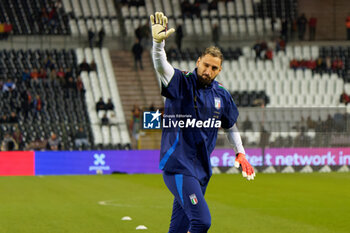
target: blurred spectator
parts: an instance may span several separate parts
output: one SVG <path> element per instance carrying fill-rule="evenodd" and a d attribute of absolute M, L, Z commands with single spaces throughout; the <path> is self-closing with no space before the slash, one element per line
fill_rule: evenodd
<path fill-rule="evenodd" d="M 110 116 L 109 120 L 110 124 L 118 124 L 118 120 L 116 115 L 113 111 L 110 115 Z"/>
<path fill-rule="evenodd" d="M 98 38 L 99 36 L 98 40 L 97 45 L 99 48 L 102 48 L 103 44 L 103 41 L 105 36 L 105 32 L 103 27 L 102 26 L 98 33 Z"/>
<path fill-rule="evenodd" d="M 253 49 L 255 52 L 256 59 L 261 59 L 261 51 L 262 53 L 261 45 L 260 41 L 258 41 L 253 45 Z"/>
<path fill-rule="evenodd" d="M 53 5 L 51 5 L 51 9 L 49 13 L 49 25 L 54 28 L 56 28 L 57 24 L 57 20 L 58 16 L 56 9 L 57 8 Z"/>
<path fill-rule="evenodd" d="M 307 68 L 313 70 L 315 70 L 317 66 L 316 63 L 316 61 L 314 60 L 310 60 L 308 61 L 307 62 Z"/>
<path fill-rule="evenodd" d="M 325 131 L 327 132 L 331 132 L 333 128 L 334 124 L 334 122 L 332 117 L 329 113 L 327 117 L 327 118 L 324 123 Z"/>
<path fill-rule="evenodd" d="M 87 135 L 84 130 L 83 127 L 79 127 L 79 128 L 76 134 L 75 135 L 75 146 L 79 148 L 82 146 L 89 146 L 89 143 Z"/>
<path fill-rule="evenodd" d="M 18 123 L 18 118 L 16 113 L 12 111 L 10 114 L 10 116 L 8 120 L 9 123 Z"/>
<path fill-rule="evenodd" d="M 95 33 L 93 32 L 92 28 L 89 28 L 88 31 L 88 40 L 90 48 L 93 48 L 94 40 Z"/>
<path fill-rule="evenodd" d="M 214 45 L 218 47 L 219 45 L 219 40 L 220 34 L 219 36 L 220 31 L 218 26 L 216 23 L 213 25 L 212 32 L 212 40 L 214 44 Z"/>
<path fill-rule="evenodd" d="M 261 131 L 260 134 L 259 147 L 262 148 L 262 154 L 264 157 L 265 153 L 265 149 L 269 144 L 270 136 L 270 132 L 267 131 L 261 123 L 260 128 Z"/>
<path fill-rule="evenodd" d="M 30 71 L 27 69 L 25 69 L 22 73 L 22 81 L 26 83 L 30 80 L 31 76 L 30 78 Z"/>
<path fill-rule="evenodd" d="M 297 32 L 297 20 L 295 19 L 291 19 L 290 24 L 290 36 L 291 40 L 295 40 L 295 39 Z"/>
<path fill-rule="evenodd" d="M 245 120 L 244 120 L 242 128 L 243 132 L 246 132 L 248 130 L 252 130 L 253 128 L 252 122 L 250 120 L 248 116 L 247 115 Z"/>
<path fill-rule="evenodd" d="M 316 28 L 317 23 L 317 19 L 316 18 L 312 16 L 309 20 L 309 40 L 311 41 L 315 40 Z"/>
<path fill-rule="evenodd" d="M 346 21 L 347 35 L 347 40 L 350 40 L 350 14 L 348 17 L 347 15 Z"/>
<path fill-rule="evenodd" d="M 315 129 L 316 125 L 316 122 L 312 120 L 311 116 L 308 116 L 306 122 L 307 128 L 310 129 Z"/>
<path fill-rule="evenodd" d="M 22 110 L 24 113 L 25 118 L 27 117 L 30 110 L 31 109 L 32 97 L 29 91 L 24 90 L 24 91 L 21 92 L 21 106 Z"/>
<path fill-rule="evenodd" d="M 51 57 L 50 56 L 45 60 L 44 64 L 45 63 L 44 67 L 45 69 L 49 69 L 51 70 L 55 68 L 55 63 L 53 62 Z"/>
<path fill-rule="evenodd" d="M 290 62 L 290 68 L 294 69 L 295 71 L 298 67 L 299 69 L 299 63 L 296 59 L 292 59 Z"/>
<path fill-rule="evenodd" d="M 2 89 L 3 92 L 7 92 L 7 91 L 11 92 L 15 90 L 16 89 L 16 85 L 11 79 L 7 79 L 7 82 L 4 83 Z"/>
<path fill-rule="evenodd" d="M 345 91 L 344 89 L 340 97 L 340 103 L 344 103 L 346 105 L 350 103 L 350 97 Z"/>
<path fill-rule="evenodd" d="M 70 67 L 68 67 L 65 72 L 65 77 L 64 75 L 65 78 L 66 83 L 70 77 L 74 77 L 72 70 Z"/>
<path fill-rule="evenodd" d="M 267 45 L 266 41 L 262 40 L 264 41 L 261 41 L 261 51 L 264 51 L 268 49 L 268 45 Z"/>
<path fill-rule="evenodd" d="M 109 124 L 109 120 L 107 116 L 107 112 L 106 114 L 105 112 L 101 120 L 101 124 L 104 125 L 108 125 Z"/>
<path fill-rule="evenodd" d="M 342 70 L 344 68 L 344 64 L 342 60 L 338 57 L 335 58 L 337 59 L 334 59 L 332 63 L 332 67 L 333 71 Z"/>
<path fill-rule="evenodd" d="M 0 119 L 0 123 L 5 124 L 3 123 L 8 123 L 9 119 L 8 121 L 8 118 L 6 114 L 3 114 Z"/>
<path fill-rule="evenodd" d="M 180 4 L 182 13 L 184 16 L 185 17 L 191 17 L 192 15 L 192 7 L 189 1 L 190 0 L 184 0 L 183 2 L 182 0 L 181 6 Z"/>
<path fill-rule="evenodd" d="M 66 82 L 64 69 L 61 67 L 60 67 L 58 72 L 57 73 L 57 77 L 59 81 L 59 82 L 62 87 L 65 86 Z"/>
<path fill-rule="evenodd" d="M 167 57 L 169 61 L 171 61 L 175 60 L 178 56 L 177 57 L 178 53 L 174 45 L 172 44 L 167 52 Z"/>
<path fill-rule="evenodd" d="M 89 67 L 89 71 L 97 71 L 97 67 L 95 62 L 96 61 L 92 60 Z"/>
<path fill-rule="evenodd" d="M 41 11 L 41 15 L 40 15 L 42 23 L 45 25 L 43 26 L 47 26 L 49 19 L 48 13 L 45 7 L 42 7 Z"/>
<path fill-rule="evenodd" d="M 53 151 L 57 151 L 61 149 L 61 144 L 60 140 L 55 133 L 51 133 L 51 135 L 47 142 L 47 149 Z"/>
<path fill-rule="evenodd" d="M 40 68 L 40 72 L 39 73 L 38 78 L 42 79 L 46 79 L 47 78 L 47 74 L 44 68 Z"/>
<path fill-rule="evenodd" d="M 138 63 L 139 65 L 141 70 L 143 70 L 142 58 L 143 48 L 139 40 L 137 38 L 132 48 L 132 52 L 134 57 L 134 66 L 135 70 L 138 70 L 137 65 Z"/>
<path fill-rule="evenodd" d="M 275 32 L 275 30 L 276 18 L 273 16 L 272 15 L 271 22 L 271 26 L 272 32 Z"/>
<path fill-rule="evenodd" d="M 56 82 L 57 80 L 57 73 L 55 68 L 54 68 L 50 71 L 49 75 L 49 79 L 52 81 Z"/>
<path fill-rule="evenodd" d="M 38 82 L 39 74 L 36 68 L 34 68 L 31 73 L 30 75 L 31 77 L 32 82 L 37 83 Z"/>
<path fill-rule="evenodd" d="M 310 145 L 310 139 L 305 133 L 305 128 L 301 128 L 301 130 L 300 130 L 298 135 L 294 138 L 293 146 L 296 147 L 306 147 Z"/>
<path fill-rule="evenodd" d="M 24 146 L 22 133 L 21 132 L 19 128 L 17 126 L 15 131 L 14 131 L 12 136 L 18 146 L 18 149 L 21 150 L 22 150 Z"/>
<path fill-rule="evenodd" d="M 18 146 L 15 140 L 10 134 L 11 133 L 5 133 L 4 137 L 1 144 L 1 150 L 4 151 L 9 151 L 18 150 Z"/>
<path fill-rule="evenodd" d="M 201 10 L 200 7 L 200 2 L 197 0 L 192 4 L 192 14 L 196 16 L 196 17 L 200 17 Z"/>
<path fill-rule="evenodd" d="M 137 141 L 139 137 L 139 133 L 141 125 L 141 121 L 142 113 L 141 109 L 137 106 L 139 105 L 134 105 L 132 112 L 132 116 L 131 125 L 132 134 L 135 140 Z"/>
<path fill-rule="evenodd" d="M 141 42 L 143 38 L 141 26 L 140 24 L 135 30 L 134 33 L 135 33 L 135 37 Z"/>
<path fill-rule="evenodd" d="M 85 91 L 83 82 L 80 76 L 78 76 L 77 79 L 76 83 L 77 91 L 80 93 L 84 93 Z"/>
<path fill-rule="evenodd" d="M 284 40 L 282 39 L 284 38 L 277 38 L 276 43 L 276 44 L 275 48 L 276 52 L 283 51 L 285 51 L 285 48 L 286 44 Z"/>
<path fill-rule="evenodd" d="M 303 116 L 302 116 L 300 121 L 298 122 L 296 126 L 296 130 L 298 130 L 300 132 L 305 131 L 307 128 L 307 123 L 304 118 Z"/>
<path fill-rule="evenodd" d="M 114 104 L 112 102 L 111 98 L 109 98 L 105 106 L 105 110 L 112 110 L 113 112 L 114 108 Z"/>
<path fill-rule="evenodd" d="M 327 71 L 331 71 L 332 65 L 332 61 L 330 56 L 327 56 L 325 60 L 325 67 Z"/>
<path fill-rule="evenodd" d="M 214 0 L 210 2 L 208 6 L 208 11 L 215 10 L 219 9 L 218 8 L 217 3 L 218 5 L 218 0 Z"/>
<path fill-rule="evenodd" d="M 99 100 L 96 104 L 96 110 L 97 112 L 101 110 L 105 110 L 106 108 L 106 106 L 105 102 L 104 102 L 102 97 L 101 96 Z"/>
<path fill-rule="evenodd" d="M 141 26 L 141 32 L 142 38 L 141 43 L 144 47 L 148 48 L 151 43 L 150 42 L 151 34 L 151 30 L 150 28 L 149 23 L 147 20 L 146 23 Z"/>
<path fill-rule="evenodd" d="M 79 64 L 79 66 L 80 72 L 85 71 L 89 72 L 90 71 L 90 67 L 85 58 L 84 58 L 82 62 L 82 63 Z"/>
<path fill-rule="evenodd" d="M 325 68 L 325 63 L 323 59 L 321 58 L 323 57 L 318 57 L 316 61 L 316 68 L 317 72 L 319 72 Z"/>
<path fill-rule="evenodd" d="M 268 60 L 272 60 L 273 58 L 273 51 L 269 48 L 268 48 L 265 53 L 265 59 Z"/>
<path fill-rule="evenodd" d="M 35 140 L 29 143 L 28 144 L 25 148 L 26 151 L 33 150 L 42 151 L 46 149 L 47 147 L 47 140 L 37 137 Z"/>
<path fill-rule="evenodd" d="M 65 87 L 67 89 L 75 90 L 77 89 L 76 82 L 75 83 L 73 77 L 69 77 Z"/>
<path fill-rule="evenodd" d="M 56 0 L 54 3 L 54 5 L 56 8 L 59 13 L 62 8 L 62 4 L 61 0 Z"/>
<path fill-rule="evenodd" d="M 178 24 L 175 32 L 175 39 L 177 47 L 178 50 L 181 51 L 182 45 L 183 34 L 182 25 L 180 24 Z"/>
<path fill-rule="evenodd" d="M 151 103 L 150 108 L 149 106 L 149 111 L 156 111 L 156 107 L 155 109 L 154 103 Z"/>
<path fill-rule="evenodd" d="M 283 19 L 281 23 L 281 36 L 285 41 L 289 41 L 288 34 L 288 23 L 287 19 Z"/>
<path fill-rule="evenodd" d="M 59 78 L 63 78 L 64 80 L 65 76 L 65 73 L 63 68 L 61 67 L 60 67 L 57 73 L 56 73 L 58 77 Z"/>
<path fill-rule="evenodd" d="M 308 21 L 305 16 L 305 14 L 302 14 L 302 15 L 298 17 L 297 21 L 298 27 L 298 36 L 299 40 L 304 40 L 304 38 L 306 30 L 306 25 Z"/>
<path fill-rule="evenodd" d="M 13 28 L 12 24 L 2 23 L 0 23 L 0 39 L 7 39 L 9 35 Z"/>
<path fill-rule="evenodd" d="M 40 96 L 38 95 L 36 95 L 35 99 L 33 101 L 33 110 L 35 115 L 39 112 L 41 112 L 43 107 L 43 101 L 42 101 Z"/>

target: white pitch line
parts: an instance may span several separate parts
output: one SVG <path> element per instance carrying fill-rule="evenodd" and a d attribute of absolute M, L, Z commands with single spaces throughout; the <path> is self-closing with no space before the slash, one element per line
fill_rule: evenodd
<path fill-rule="evenodd" d="M 143 205 L 127 204 L 125 202 L 123 203 L 118 203 L 117 200 L 106 200 L 104 201 L 99 201 L 98 203 L 99 205 L 110 206 L 120 207 L 135 208 L 141 208 L 139 207 L 146 208 L 155 208 L 162 209 L 169 208 L 166 206 L 149 206 Z"/>
<path fill-rule="evenodd" d="M 112 200 L 107 200 L 105 201 L 99 201 L 98 204 L 103 205 L 110 206 L 125 207 L 138 207 L 135 205 L 133 205 L 121 203 L 111 203 L 116 201 Z"/>

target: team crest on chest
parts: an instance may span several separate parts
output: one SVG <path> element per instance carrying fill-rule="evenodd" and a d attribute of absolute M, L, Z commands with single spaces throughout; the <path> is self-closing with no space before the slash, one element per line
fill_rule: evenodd
<path fill-rule="evenodd" d="M 221 107 L 221 99 L 218 97 L 214 97 L 215 107 L 218 111 Z"/>

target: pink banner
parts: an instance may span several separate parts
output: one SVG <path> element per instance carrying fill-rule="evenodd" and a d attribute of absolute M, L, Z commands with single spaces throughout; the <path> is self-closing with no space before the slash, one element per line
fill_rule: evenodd
<path fill-rule="evenodd" d="M 329 166 L 340 165 L 350 165 L 350 148 L 269 148 L 265 150 L 264 165 L 271 166 L 269 165 L 278 166 L 304 166 L 309 165 L 316 166 L 331 165 Z M 213 167 L 220 166 L 234 166 L 235 154 L 233 149 L 215 149 L 211 156 L 211 163 Z M 262 150 L 258 148 L 259 149 L 246 149 L 246 156 L 249 162 L 254 166 L 263 166 L 263 161 Z"/>

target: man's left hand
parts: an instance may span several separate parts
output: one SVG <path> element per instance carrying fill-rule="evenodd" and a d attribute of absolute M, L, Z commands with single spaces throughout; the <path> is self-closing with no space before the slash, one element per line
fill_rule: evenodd
<path fill-rule="evenodd" d="M 238 168 L 239 168 L 240 165 L 242 168 L 242 173 L 243 177 L 245 177 L 249 180 L 253 180 L 255 176 L 254 168 L 251 165 L 247 160 L 244 154 L 240 153 L 238 153 L 235 160 L 235 167 Z"/>

